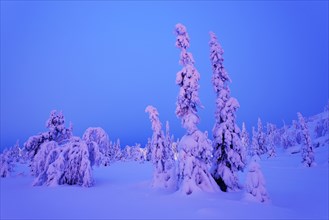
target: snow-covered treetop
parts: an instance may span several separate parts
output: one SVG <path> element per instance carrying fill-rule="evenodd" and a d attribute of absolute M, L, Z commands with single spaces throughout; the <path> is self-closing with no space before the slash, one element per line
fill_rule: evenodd
<path fill-rule="evenodd" d="M 149 119 L 151 120 L 152 126 L 152 130 L 156 133 L 158 134 L 161 133 L 161 129 L 162 127 L 161 123 L 159 119 L 159 114 L 156 108 L 150 105 L 146 107 L 145 112 L 149 113 Z"/>
<path fill-rule="evenodd" d="M 222 56 L 224 52 L 224 51 L 221 46 L 216 37 L 215 33 L 211 32 L 210 33 L 210 43 L 209 41 L 210 49 L 210 58 L 212 65 L 213 74 L 212 79 L 214 89 L 216 93 L 223 92 L 227 92 L 225 91 L 220 90 L 225 87 L 227 89 L 228 89 L 226 84 L 231 81 L 223 65 L 224 59 Z M 222 97 L 227 96 L 226 94 L 221 94 Z"/>
<path fill-rule="evenodd" d="M 175 25 L 175 33 L 177 36 L 176 47 L 187 50 L 186 49 L 190 46 L 189 38 L 186 27 L 183 24 L 179 23 Z"/>
<path fill-rule="evenodd" d="M 49 118 L 46 122 L 46 127 L 52 132 L 60 132 L 64 130 L 65 126 L 64 124 L 65 122 L 64 116 L 61 111 L 57 112 L 56 110 L 52 110 Z"/>

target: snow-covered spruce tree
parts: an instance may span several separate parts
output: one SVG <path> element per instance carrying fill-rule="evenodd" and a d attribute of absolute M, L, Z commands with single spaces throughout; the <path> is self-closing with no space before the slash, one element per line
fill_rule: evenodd
<path fill-rule="evenodd" d="M 316 165 L 314 159 L 314 155 L 312 143 L 310 135 L 307 124 L 306 123 L 304 118 L 300 112 L 297 113 L 297 114 L 302 134 L 303 143 L 302 148 L 302 162 L 305 166 L 309 167 L 314 166 Z"/>
<path fill-rule="evenodd" d="M 217 39 L 216 35 L 212 32 L 210 32 L 210 58 L 213 72 L 212 79 L 213 86 L 216 93 L 216 101 L 215 124 L 213 130 L 213 134 L 214 140 L 213 144 L 214 148 L 214 160 L 212 170 L 212 175 L 223 192 L 230 191 L 234 191 L 240 188 L 237 176 L 237 171 L 243 170 L 245 166 L 245 157 L 246 153 L 244 148 L 242 145 L 240 137 L 240 130 L 236 124 L 236 111 L 239 107 L 238 101 L 234 98 L 230 96 L 230 90 L 227 84 L 231 81 L 223 65 L 224 60 L 222 56 L 224 52 Z"/>
<path fill-rule="evenodd" d="M 251 161 L 248 167 L 248 172 L 246 178 L 246 185 L 245 187 L 247 195 L 253 199 L 259 202 L 269 202 L 270 200 L 267 192 L 265 186 L 265 180 L 260 168 L 260 166 L 258 162 L 259 158 L 258 156 L 253 156 L 255 157 L 252 157 Z"/>
<path fill-rule="evenodd" d="M 176 116 L 181 119 L 182 125 L 187 131 L 178 144 L 179 153 L 178 157 L 179 165 L 179 173 L 178 188 L 184 193 L 188 195 L 196 191 L 217 191 L 218 187 L 211 175 L 209 171 L 210 168 L 212 147 L 210 141 L 204 133 L 198 130 L 197 125 L 199 122 L 199 118 L 197 114 L 197 107 L 201 106 L 198 93 L 200 76 L 194 65 L 194 60 L 192 54 L 186 51 L 190 47 L 189 38 L 185 25 L 180 24 L 175 25 L 176 42 L 176 46 L 181 50 L 179 63 L 184 67 L 176 74 L 176 83 L 180 88 L 179 94 L 177 99 L 176 108 Z"/>
<path fill-rule="evenodd" d="M 250 141 L 249 134 L 245 126 L 245 125 L 244 121 L 242 124 L 241 139 L 241 144 L 243 149 L 244 155 L 245 153 L 243 161 L 244 161 L 248 160 L 246 158 L 247 153 L 250 149 Z"/>
<path fill-rule="evenodd" d="M 24 148 L 28 153 L 31 160 L 32 160 L 39 150 L 41 145 L 45 142 L 52 141 L 52 140 L 58 142 L 56 143 L 62 144 L 69 140 L 72 136 L 72 123 L 69 128 L 65 128 L 65 120 L 63 115 L 62 112 L 57 112 L 56 110 L 52 110 L 49 118 L 46 122 L 46 126 L 49 130 L 49 131 L 41 133 L 40 134 L 29 137 L 27 141 L 24 144 Z"/>
<path fill-rule="evenodd" d="M 276 155 L 274 142 L 275 126 L 273 124 L 269 123 L 267 123 L 267 130 L 266 143 L 268 156 L 269 158 L 271 157 L 275 157 Z"/>
<path fill-rule="evenodd" d="M 175 164 L 172 152 L 171 146 L 171 142 L 166 141 L 161 127 L 161 123 L 159 119 L 159 114 L 156 108 L 152 106 L 147 106 L 145 110 L 149 115 L 152 126 L 153 133 L 151 142 L 152 156 L 152 162 L 154 166 L 153 183 L 153 187 L 158 188 L 162 188 L 169 189 L 173 190 L 177 188 L 177 178 L 175 168 Z"/>
<path fill-rule="evenodd" d="M 89 127 L 84 133 L 82 138 L 87 144 L 89 149 L 89 153 L 91 164 L 91 166 L 95 165 L 97 166 L 101 165 L 101 164 L 105 166 L 109 165 L 110 156 L 109 153 L 109 138 L 107 134 L 102 128 L 98 127 Z"/>
<path fill-rule="evenodd" d="M 90 161 L 89 158 L 89 150 L 86 142 L 77 137 L 72 137 L 70 141 L 61 146 L 60 147 L 56 146 L 57 142 L 51 143 L 45 143 L 48 147 L 48 149 L 51 149 L 46 158 L 44 166 L 40 166 L 39 173 L 36 177 L 34 181 L 33 185 L 44 185 L 53 186 L 65 184 L 72 185 L 79 185 L 89 187 L 93 185 L 93 180 Z M 54 145 L 51 148 L 50 145 Z M 40 151 L 38 154 L 42 152 Z"/>
<path fill-rule="evenodd" d="M 262 122 L 260 118 L 258 118 L 258 123 L 257 136 L 257 140 L 259 148 L 261 154 L 265 154 L 267 152 L 266 145 L 266 135 L 263 131 L 263 127 Z"/>

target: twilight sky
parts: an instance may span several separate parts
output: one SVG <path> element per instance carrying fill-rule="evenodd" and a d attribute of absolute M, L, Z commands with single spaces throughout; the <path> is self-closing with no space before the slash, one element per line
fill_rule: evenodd
<path fill-rule="evenodd" d="M 305 117 L 321 112 L 328 101 L 328 1 L 255 1 L 251 2 L 239 1 L 230 2 L 212 1 L 208 2 L 186 1 L 153 2 L 85 1 L 46 1 L 1 1 L 1 148 L 10 147 L 19 139 L 21 145 L 32 135 L 46 130 L 45 123 L 52 109 L 62 110 L 68 124 L 72 121 L 75 135 L 81 136 L 87 128 L 99 126 L 105 129 L 111 139 L 120 138 L 123 146 L 138 143 L 144 144 L 152 134 L 150 121 L 144 110 L 147 105 L 153 105 L 158 109 L 163 126 L 169 120 L 172 133 L 179 139 L 185 132 L 175 114 L 175 104 L 179 89 L 175 84 L 176 73 L 182 68 L 178 63 L 180 50 L 175 47 L 174 25 L 182 22 L 187 28 L 191 42 L 190 51 L 193 55 L 200 75 L 200 99 L 205 108 L 199 111 L 201 121 L 199 127 L 203 131 L 208 130 L 210 134 L 214 123 L 215 97 L 211 83 L 212 74 L 209 57 L 209 31 L 215 32 L 224 50 L 224 64 L 232 80 L 230 87 L 232 95 L 239 101 L 241 106 L 237 113 L 237 120 L 239 127 L 244 120 L 248 129 L 255 125 L 259 116 L 264 122 L 271 122 L 281 126 L 283 119 L 288 123 L 297 118 L 296 112 L 301 111 Z"/>

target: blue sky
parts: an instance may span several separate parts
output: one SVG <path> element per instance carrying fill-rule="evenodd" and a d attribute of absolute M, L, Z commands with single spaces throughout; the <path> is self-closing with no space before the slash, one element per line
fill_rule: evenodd
<path fill-rule="evenodd" d="M 175 84 L 176 73 L 182 68 L 178 65 L 179 51 L 175 46 L 174 25 L 182 22 L 187 28 L 191 42 L 190 51 L 196 60 L 196 67 L 200 73 L 200 99 L 205 108 L 198 111 L 201 119 L 199 129 L 211 131 L 214 123 L 215 97 L 211 83 L 211 68 L 209 58 L 209 31 L 215 31 L 224 50 L 225 66 L 232 80 L 230 85 L 232 96 L 237 98 L 241 106 L 237 113 L 237 121 L 240 126 L 244 120 L 248 129 L 255 125 L 259 116 L 264 122 L 271 122 L 281 126 L 283 119 L 288 123 L 297 118 L 296 112 L 299 111 L 308 116 L 319 113 L 328 102 L 328 1 L 237 1 L 229 2 L 215 1 L 203 2 L 195 1 L 145 2 L 67 1 L 1 1 L 1 148 L 10 147 L 19 139 L 21 145 L 30 136 L 46 130 L 45 123 L 52 109 L 62 110 L 66 118 L 67 124 L 72 120 L 75 135 L 81 136 L 87 128 L 99 126 L 105 129 L 112 140 L 120 137 L 122 145 L 140 143 L 144 144 L 152 134 L 148 116 L 144 111 L 146 106 L 151 104 L 158 109 L 162 123 L 169 119 L 172 132 L 177 139 L 185 133 L 175 115 L 175 103 L 179 88 Z"/>

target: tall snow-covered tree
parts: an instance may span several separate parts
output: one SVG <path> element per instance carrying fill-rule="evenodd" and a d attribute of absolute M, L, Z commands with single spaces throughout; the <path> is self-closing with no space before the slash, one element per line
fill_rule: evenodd
<path fill-rule="evenodd" d="M 179 178 L 178 185 L 180 190 L 184 193 L 188 195 L 196 191 L 217 191 L 218 188 L 209 171 L 211 159 L 212 146 L 210 141 L 204 133 L 198 130 L 197 125 L 199 122 L 199 117 L 197 114 L 197 107 L 201 107 L 201 104 L 198 92 L 200 75 L 194 65 L 194 60 L 192 54 L 187 51 L 190 45 L 189 37 L 185 26 L 181 24 L 177 24 L 175 27 L 176 41 L 176 46 L 181 50 L 179 63 L 184 67 L 176 74 L 176 83 L 180 88 L 179 94 L 177 99 L 176 108 L 176 116 L 181 119 L 182 125 L 186 130 L 186 135 L 182 137 L 178 145 L 179 151 Z"/>
<path fill-rule="evenodd" d="M 159 114 L 156 108 L 152 106 L 146 106 L 145 112 L 149 113 L 149 116 L 152 126 L 153 133 L 151 142 L 152 154 L 152 163 L 154 164 L 153 187 L 158 188 L 164 188 L 174 190 L 177 186 L 177 178 L 175 168 L 175 164 L 170 143 L 165 140 L 165 137 L 163 132 L 161 123 L 159 119 Z"/>
<path fill-rule="evenodd" d="M 272 123 L 267 123 L 267 132 L 266 141 L 266 145 L 268 156 L 269 157 L 275 157 L 276 155 L 274 141 L 275 129 L 275 125 L 271 124 Z"/>
<path fill-rule="evenodd" d="M 313 148 L 311 139 L 308 127 L 306 123 L 304 118 L 300 112 L 297 113 L 297 114 L 303 138 L 302 153 L 302 162 L 305 166 L 309 167 L 317 165 L 315 163 Z"/>
<path fill-rule="evenodd" d="M 246 178 L 246 184 L 245 188 L 248 196 L 249 194 L 253 200 L 255 200 L 259 202 L 269 202 L 270 200 L 267 191 L 265 187 L 265 180 L 260 168 L 260 166 L 258 162 L 259 158 L 258 156 L 256 156 L 252 157 L 252 158 L 248 168 L 248 172 Z"/>
<path fill-rule="evenodd" d="M 241 143 L 240 134 L 240 130 L 236 124 L 236 112 L 239 107 L 238 101 L 230 95 L 230 90 L 227 84 L 231 81 L 226 70 L 225 69 L 223 63 L 224 60 L 222 56 L 224 52 L 217 39 L 216 35 L 212 32 L 210 32 L 210 58 L 213 72 L 212 79 L 213 86 L 216 93 L 216 101 L 215 124 L 213 130 L 213 134 L 214 140 L 213 144 L 214 148 L 214 154 L 213 152 L 214 160 L 212 170 L 212 174 L 222 191 L 234 191 L 240 188 L 237 176 L 237 171 L 243 170 L 245 166 L 245 150 Z"/>

